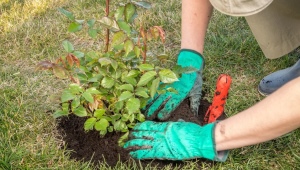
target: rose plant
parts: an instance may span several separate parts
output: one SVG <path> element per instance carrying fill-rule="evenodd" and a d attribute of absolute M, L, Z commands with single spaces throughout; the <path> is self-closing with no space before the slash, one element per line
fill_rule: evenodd
<path fill-rule="evenodd" d="M 87 131 L 95 129 L 103 136 L 109 132 L 120 132 L 125 133 L 119 141 L 121 146 L 123 140 L 127 138 L 129 130 L 134 127 L 137 122 L 142 122 L 146 119 L 140 110 L 146 106 L 148 99 L 153 98 L 156 93 L 163 93 L 167 90 L 177 92 L 170 88 L 162 88 L 167 84 L 177 81 L 180 74 L 189 70 L 188 68 L 183 69 L 177 66 L 172 70 L 164 67 L 157 62 L 158 64 L 151 63 L 148 55 L 148 42 L 153 41 L 161 41 L 163 46 L 165 39 L 165 33 L 161 26 L 153 26 L 147 29 L 144 28 L 143 24 L 135 21 L 138 16 L 138 9 L 142 8 L 147 9 L 151 8 L 151 4 L 144 1 L 131 1 L 117 5 L 115 11 L 110 13 L 110 1 L 106 0 L 106 16 L 98 20 L 94 19 L 86 20 L 79 20 L 75 18 L 74 14 L 62 8 L 58 10 L 67 17 L 70 22 L 68 29 L 71 32 L 77 32 L 86 28 L 90 37 L 95 38 L 102 37 L 104 45 L 96 51 L 91 50 L 86 52 L 76 51 L 72 43 L 66 40 L 62 44 L 66 53 L 63 57 L 59 57 L 55 62 L 43 61 L 38 64 L 37 69 L 43 69 L 51 70 L 56 77 L 63 79 L 70 78 L 71 82 L 67 88 L 62 91 L 61 98 L 61 108 L 55 111 L 54 118 L 71 114 L 81 117 L 87 117 L 83 127 Z M 165 61 L 168 56 L 164 54 L 151 56 L 151 61 L 153 58 Z"/>

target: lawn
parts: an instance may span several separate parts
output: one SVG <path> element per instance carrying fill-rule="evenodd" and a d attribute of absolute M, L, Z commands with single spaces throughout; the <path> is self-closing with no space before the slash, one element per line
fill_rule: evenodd
<path fill-rule="evenodd" d="M 90 0 L 9 0 L 0 0 L 0 169 L 6 170 L 13 169 L 102 169 L 107 168 L 104 163 L 95 168 L 91 163 L 75 161 L 69 158 L 70 151 L 61 149 L 65 144 L 57 132 L 54 118 L 49 114 L 48 110 L 55 110 L 59 104 L 57 97 L 68 82 L 55 79 L 50 73 L 34 71 L 36 64 L 43 60 L 49 60 L 53 61 L 64 53 L 61 44 L 63 40 L 68 40 L 74 43 L 75 48 L 82 50 L 87 49 L 96 49 L 103 43 L 99 40 L 88 39 L 85 34 L 75 34 L 67 32 L 68 20 L 58 12 L 57 8 L 62 7 L 75 13 L 76 17 L 87 19 L 103 16 L 104 8 L 104 1 Z M 206 98 L 209 102 L 212 98 L 216 80 L 219 74 L 224 73 L 230 74 L 233 79 L 229 97 L 226 106 L 226 112 L 228 116 L 236 114 L 264 98 L 257 93 L 257 86 L 261 78 L 274 71 L 291 65 L 298 59 L 296 55 L 288 55 L 271 61 L 265 58 L 250 30 L 244 18 L 230 17 L 215 11 L 207 33 L 205 50 L 204 54 L 206 63 L 204 74 L 205 79 L 204 88 L 208 94 Z M 263 143 L 263 144 L 236 149 L 231 151 L 228 160 L 224 163 L 217 163 L 211 166 L 206 163 L 201 164 L 203 169 L 300 169 L 300 131 L 299 129 L 278 139 Z M 180 2 L 175 0 L 167 0 L 163 1 L 153 0 L 153 8 L 142 15 L 147 25 L 160 25 L 166 30 L 166 45 L 163 51 L 175 57 L 180 47 Z M 129 167 L 121 163 L 110 169 L 138 169 L 138 165 Z M 184 169 L 197 169 L 194 162 L 188 162 Z M 169 166 L 164 169 L 171 169 Z"/>

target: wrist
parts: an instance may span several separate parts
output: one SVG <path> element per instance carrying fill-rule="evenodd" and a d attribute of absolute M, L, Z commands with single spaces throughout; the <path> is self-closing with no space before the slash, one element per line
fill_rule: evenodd
<path fill-rule="evenodd" d="M 222 125 L 222 123 L 218 123 L 215 128 L 214 132 L 215 136 L 214 135 L 215 139 L 216 149 L 218 151 L 226 149 L 229 149 L 227 148 L 223 145 L 223 143 L 224 139 L 225 141 L 225 137 L 226 131 L 225 126 Z"/>
<path fill-rule="evenodd" d="M 220 122 L 214 122 L 215 125 L 212 131 L 213 135 L 213 139 L 215 152 L 216 153 L 215 160 L 218 161 L 222 162 L 226 161 L 227 158 L 229 153 L 229 150 L 221 148 L 221 144 L 220 144 L 223 139 L 225 133 L 225 129 L 224 128 Z"/>
<path fill-rule="evenodd" d="M 179 65 L 183 67 L 193 67 L 200 70 L 204 68 L 204 58 L 202 54 L 194 50 L 188 49 L 181 49 L 178 56 L 177 63 Z"/>
<path fill-rule="evenodd" d="M 225 150 L 226 151 L 218 151 L 216 148 L 216 141 L 215 137 L 216 137 L 215 131 L 216 133 L 217 122 L 214 122 L 201 127 L 201 136 L 204 136 L 197 140 L 202 142 L 199 142 L 200 149 L 203 156 L 205 158 L 216 161 L 223 162 L 227 159 L 229 151 Z"/>

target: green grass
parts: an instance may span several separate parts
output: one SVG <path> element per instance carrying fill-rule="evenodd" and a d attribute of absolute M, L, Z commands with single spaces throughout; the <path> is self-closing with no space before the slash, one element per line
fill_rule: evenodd
<path fill-rule="evenodd" d="M 46 72 L 34 72 L 35 66 L 40 60 L 53 60 L 63 54 L 61 43 L 65 38 L 74 43 L 76 48 L 82 50 L 89 48 L 96 48 L 101 45 L 101 41 L 86 39 L 85 35 L 67 33 L 67 19 L 57 12 L 57 7 L 63 7 L 73 12 L 81 19 L 99 18 L 103 13 L 103 2 L 100 3 L 96 0 L 57 0 L 53 1 L 43 0 L 0 0 L 0 169 L 95 169 L 89 162 L 79 162 L 69 159 L 69 151 L 60 149 L 64 144 L 55 129 L 55 120 L 45 111 L 54 109 L 58 107 L 57 95 L 68 83 L 56 79 Z M 263 99 L 257 92 L 256 88 L 261 78 L 274 71 L 291 65 L 297 60 L 296 56 L 287 56 L 274 60 L 269 60 L 265 58 L 247 25 L 244 18 L 234 18 L 215 12 L 208 30 L 205 52 L 206 65 L 204 75 L 206 79 L 204 86 L 208 93 L 206 99 L 211 100 L 215 86 L 215 81 L 220 73 L 229 73 L 233 79 L 230 95 L 226 105 L 226 111 L 227 115 L 233 115 Z M 258 145 L 232 150 L 227 161 L 223 163 L 216 163 L 213 167 L 203 162 L 202 169 L 296 169 L 300 167 L 300 130 L 296 131 L 278 139 Z M 175 56 L 179 50 L 180 44 L 180 1 L 170 0 L 161 1 L 155 0 L 153 8 L 145 13 L 143 17 L 147 21 L 147 25 L 162 25 L 167 33 L 166 47 L 160 50 Z M 128 166 L 121 163 L 111 169 L 139 169 L 137 165 Z M 195 162 L 188 162 L 184 169 L 197 169 Z M 98 168 L 103 169 L 108 168 L 103 164 Z M 164 169 L 171 169 L 169 166 Z"/>

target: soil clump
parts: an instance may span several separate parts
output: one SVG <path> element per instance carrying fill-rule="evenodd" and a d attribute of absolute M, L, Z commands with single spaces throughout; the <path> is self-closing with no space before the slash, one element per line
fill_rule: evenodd
<path fill-rule="evenodd" d="M 100 137 L 99 132 L 93 131 L 85 132 L 83 127 L 86 119 L 72 115 L 68 116 L 59 118 L 57 122 L 58 126 L 57 127 L 59 132 L 62 136 L 64 141 L 66 144 L 66 150 L 72 150 L 70 155 L 72 159 L 84 161 L 92 161 L 95 165 L 99 163 L 104 161 L 110 166 L 115 166 L 118 161 L 125 162 L 130 160 L 129 152 L 123 148 L 119 147 L 117 142 L 122 134 L 120 133 L 108 133 L 102 138 Z M 189 107 L 189 102 L 186 98 L 181 104 L 172 114 L 168 121 L 177 121 L 181 119 L 187 122 L 193 122 L 202 125 L 203 119 L 206 112 L 210 104 L 207 100 L 202 100 L 200 106 L 198 115 L 194 115 L 191 111 Z M 152 160 L 154 161 L 141 161 L 141 165 L 144 167 L 149 164 L 160 167 L 171 164 L 178 167 L 179 166 L 184 165 L 184 162 L 180 161 Z M 199 159 L 202 161 L 211 162 L 203 159 Z M 222 114 L 223 118 L 224 118 L 225 114 Z"/>

